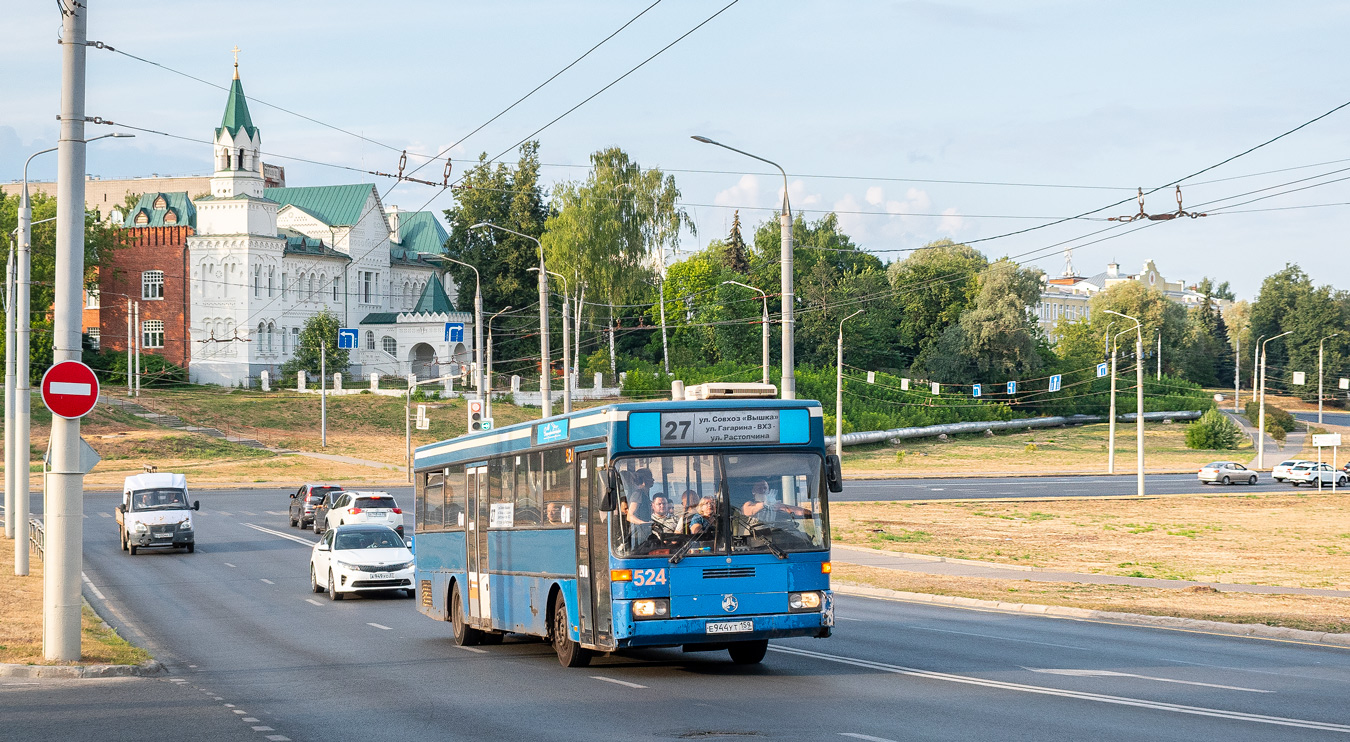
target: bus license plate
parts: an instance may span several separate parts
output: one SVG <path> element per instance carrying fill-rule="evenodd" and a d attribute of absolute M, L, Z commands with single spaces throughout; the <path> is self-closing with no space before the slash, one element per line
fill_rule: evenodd
<path fill-rule="evenodd" d="M 754 630 L 753 621 L 747 620 L 743 621 L 719 622 L 710 622 L 706 624 L 706 634 L 717 634 L 751 632 Z"/>

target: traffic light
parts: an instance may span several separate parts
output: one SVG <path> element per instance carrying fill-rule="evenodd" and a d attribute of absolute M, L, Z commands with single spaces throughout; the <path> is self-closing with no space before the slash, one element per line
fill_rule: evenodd
<path fill-rule="evenodd" d="M 469 400 L 467 408 L 467 424 L 469 432 L 479 432 L 483 430 L 484 414 L 484 404 L 482 400 Z"/>

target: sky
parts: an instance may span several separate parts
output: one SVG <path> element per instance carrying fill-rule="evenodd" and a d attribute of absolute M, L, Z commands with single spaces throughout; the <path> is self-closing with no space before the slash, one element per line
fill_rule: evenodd
<path fill-rule="evenodd" d="M 89 0 L 89 36 L 118 50 L 88 49 L 87 114 L 199 142 L 146 133 L 89 145 L 88 172 L 105 178 L 210 173 L 210 139 L 224 108 L 225 92 L 125 54 L 227 87 L 235 45 L 254 123 L 262 129 L 264 161 L 285 166 L 288 186 L 374 182 L 388 205 L 438 211 L 452 204 L 452 192 L 365 174 L 397 171 L 401 150 L 409 151 L 408 168 L 449 147 L 456 176 L 483 151 L 493 158 L 538 130 L 545 186 L 585 178 L 590 152 L 619 145 L 640 164 L 673 174 L 698 234 L 683 234 L 681 250 L 695 250 L 726 234 L 737 209 L 747 229 L 776 217 L 784 179 L 767 165 L 689 138 L 700 134 L 775 161 L 787 171 L 791 207 L 813 221 L 833 211 L 856 244 L 891 262 L 936 239 L 948 238 L 1061 275 L 1068 245 L 1077 274 L 1092 276 L 1114 260 L 1133 273 L 1151 258 L 1169 280 L 1228 280 L 1240 298 L 1254 299 L 1263 278 L 1294 261 L 1321 283 L 1350 290 L 1335 261 L 1348 253 L 1344 225 L 1350 209 L 1350 149 L 1350 106 L 1279 140 L 1205 171 L 1350 101 L 1347 35 L 1350 5 L 1331 2 L 1234 3 L 906 2 L 789 2 L 710 0 L 611 2 L 254 2 L 161 3 Z M 56 142 L 60 75 L 59 16 L 52 2 L 8 0 L 0 43 L 0 184 L 20 178 L 24 158 Z M 1185 209 L 1211 213 L 1203 218 L 1125 223 L 1104 220 L 1139 212 L 1135 192 L 1182 180 Z M 500 118 L 465 137 L 631 20 L 631 24 Z M 1149 214 L 1177 210 L 1171 186 L 1146 197 Z M 35 159 L 30 177 L 53 178 L 56 157 Z M 434 163 L 416 175 L 439 182 L 444 163 Z M 614 80 L 675 41 L 673 45 L 615 84 Z M 550 125 L 552 121 L 612 82 L 611 87 Z M 89 137 L 116 129 L 90 125 Z"/>

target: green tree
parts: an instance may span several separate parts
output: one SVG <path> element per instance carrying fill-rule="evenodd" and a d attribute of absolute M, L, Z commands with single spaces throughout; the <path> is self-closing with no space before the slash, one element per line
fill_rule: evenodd
<path fill-rule="evenodd" d="M 323 353 L 323 369 L 330 374 L 345 370 L 349 364 L 349 350 L 338 348 L 338 331 L 341 326 L 340 318 L 326 309 L 320 313 L 311 317 L 304 322 L 295 355 L 281 366 L 282 376 L 294 376 L 301 370 L 318 375 L 321 369 L 320 358 L 322 347 Z"/>
<path fill-rule="evenodd" d="M 989 264 L 985 256 L 973 248 L 944 239 L 929 244 L 888 268 L 889 281 L 896 294 L 895 301 L 898 317 L 896 329 L 898 350 L 914 358 L 934 343 L 974 302 L 979 287 L 979 274 Z"/>
<path fill-rule="evenodd" d="M 750 270 L 750 261 L 748 255 L 747 248 L 742 235 L 738 209 L 733 215 L 733 223 L 728 237 L 722 249 L 721 260 L 723 266 L 737 275 L 746 276 Z"/>
<path fill-rule="evenodd" d="M 1185 432 L 1185 440 L 1187 448 L 1207 450 L 1229 450 L 1238 448 L 1243 436 L 1238 425 L 1216 408 L 1210 408 L 1196 421 L 1188 425 Z"/>
<path fill-rule="evenodd" d="M 1038 302 L 1041 290 L 1041 271 L 1033 268 L 1022 268 L 1005 257 L 989 265 L 980 274 L 980 288 L 973 307 L 961 315 L 960 324 L 965 331 L 976 370 L 983 376 L 995 374 L 1011 377 L 1039 370 L 1041 360 L 1037 352 L 1038 325 L 1029 310 Z"/>
<path fill-rule="evenodd" d="M 1216 283 L 1215 280 L 1205 276 L 1196 286 L 1196 292 L 1229 301 L 1235 301 L 1236 297 L 1234 293 L 1231 289 L 1228 280 L 1221 283 Z"/>
<path fill-rule="evenodd" d="M 1269 338 L 1288 331 L 1292 334 L 1266 344 L 1267 388 L 1297 394 L 1308 399 L 1315 399 L 1318 347 L 1322 338 L 1341 333 L 1325 342 L 1326 366 L 1333 369 L 1341 366 L 1350 347 L 1350 320 L 1344 295 L 1327 286 L 1315 287 L 1310 277 L 1296 265 L 1288 264 L 1284 269 L 1266 278 L 1251 311 L 1251 335 Z M 1292 373 L 1302 370 L 1312 382 L 1300 387 L 1292 386 Z"/>
<path fill-rule="evenodd" d="M 452 229 L 444 247 L 448 256 L 477 267 L 481 275 L 485 311 L 491 312 L 511 306 L 518 310 L 538 304 L 537 276 L 528 269 L 539 266 L 539 250 L 534 241 L 495 229 L 468 229 L 474 224 L 487 222 L 536 237 L 542 234 L 547 211 L 539 185 L 538 141 L 531 141 L 521 146 L 519 159 L 514 167 L 488 163 L 486 153 L 480 155 L 479 164 L 466 172 L 460 187 L 455 190 L 456 204 L 443 212 Z M 524 337 L 538 327 L 538 314 L 503 315 L 494 325 L 496 370 L 510 372 L 535 363 L 513 360 L 538 356 L 538 336 Z M 448 269 L 458 288 L 458 309 L 472 311 L 474 298 L 474 272 L 452 263 Z"/>

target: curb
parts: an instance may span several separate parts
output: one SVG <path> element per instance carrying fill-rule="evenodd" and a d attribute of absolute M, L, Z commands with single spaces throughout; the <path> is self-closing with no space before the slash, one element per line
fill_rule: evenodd
<path fill-rule="evenodd" d="M 919 561 L 938 562 L 967 565 L 980 567 L 1031 572 L 1040 571 L 1060 571 L 1025 565 L 1015 565 L 929 555 L 884 550 L 853 546 L 836 545 L 832 548 L 850 551 L 857 551 L 905 558 Z"/>
<path fill-rule="evenodd" d="M 125 677 L 146 677 L 165 674 L 166 670 L 162 664 L 154 660 L 138 665 L 44 665 L 0 664 L 0 677 L 79 679 Z"/>
<path fill-rule="evenodd" d="M 831 587 L 834 593 L 959 607 L 974 608 L 1075 619 L 1106 621 L 1147 627 L 1207 632 L 1234 636 L 1300 642 L 1308 642 L 1350 648 L 1350 634 L 1317 632 L 1255 624 L 1241 624 L 1166 616 L 1157 616 L 1046 605 L 1017 603 L 899 591 L 855 585 L 837 584 Z"/>

